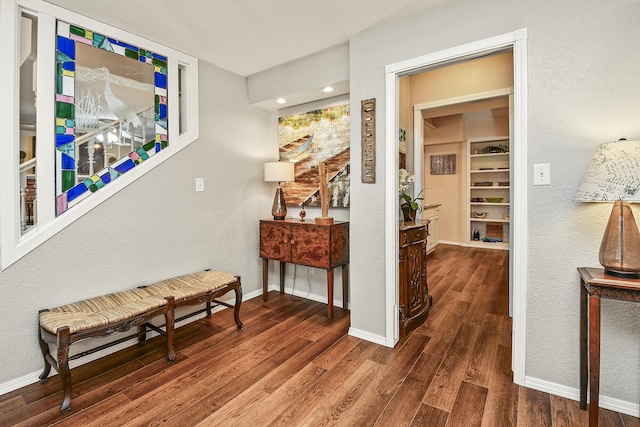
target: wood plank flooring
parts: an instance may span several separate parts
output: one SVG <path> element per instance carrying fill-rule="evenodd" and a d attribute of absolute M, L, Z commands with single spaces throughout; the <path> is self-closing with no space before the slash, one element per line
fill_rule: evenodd
<path fill-rule="evenodd" d="M 177 360 L 168 364 L 162 341 L 159 337 L 71 370 L 74 390 L 70 414 L 59 413 L 62 393 L 57 375 L 44 385 L 37 383 L 0 396 L 0 426 L 252 426 L 428 426 L 432 427 L 587 426 L 587 412 L 580 410 L 577 402 L 517 386 L 511 382 L 511 320 L 508 316 L 508 252 L 440 245 L 428 260 L 428 280 L 434 304 L 428 320 L 392 349 L 348 336 L 349 314 L 338 309 L 330 322 L 326 317 L 326 305 L 273 292 L 266 304 L 259 297 L 243 303 L 241 317 L 246 329 L 237 332 L 229 309 L 181 328 L 176 333 Z M 640 427 L 640 419 L 601 409 L 600 426 Z"/>

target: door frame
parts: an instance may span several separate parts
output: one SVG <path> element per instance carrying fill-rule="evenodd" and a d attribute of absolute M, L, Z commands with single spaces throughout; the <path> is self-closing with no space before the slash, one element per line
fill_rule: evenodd
<path fill-rule="evenodd" d="M 512 365 L 515 383 L 523 386 L 525 378 L 526 335 L 527 241 L 527 33 L 527 28 L 388 65 L 385 67 L 386 79 L 386 98 L 385 115 L 386 133 L 385 156 L 385 215 L 386 303 L 385 307 L 386 321 L 386 345 L 392 347 L 399 341 L 398 298 L 398 267 L 399 251 L 397 243 L 399 238 L 398 223 L 399 219 L 399 206 L 397 173 L 399 165 L 399 147 L 397 135 L 398 121 L 399 78 L 432 67 L 456 61 L 462 61 L 509 48 L 513 50 L 514 83 L 513 106 L 513 146 L 511 153 L 513 160 L 513 191 L 511 216 L 513 231 L 510 247 L 510 284 L 513 290 Z"/>

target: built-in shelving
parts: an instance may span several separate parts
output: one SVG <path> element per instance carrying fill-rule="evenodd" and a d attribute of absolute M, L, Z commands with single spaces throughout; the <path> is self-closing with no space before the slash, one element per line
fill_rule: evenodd
<path fill-rule="evenodd" d="M 508 136 L 494 136 L 496 137 L 475 138 L 467 139 L 467 169 L 468 173 L 467 210 L 467 241 L 469 245 L 504 249 L 508 249 L 509 241 L 510 203 L 510 145 Z M 502 242 L 486 242 L 482 240 L 486 237 L 500 238 Z M 474 212 L 487 212 L 483 218 L 475 217 Z M 480 238 L 475 241 L 473 237 L 477 229 Z M 491 202 L 487 199 L 501 198 L 500 202 Z"/>

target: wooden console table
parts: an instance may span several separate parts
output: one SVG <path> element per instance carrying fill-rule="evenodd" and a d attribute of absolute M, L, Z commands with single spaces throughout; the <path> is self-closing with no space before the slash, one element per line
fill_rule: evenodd
<path fill-rule="evenodd" d="M 599 396 L 600 362 L 600 306 L 601 298 L 605 298 L 626 301 L 640 302 L 640 279 L 626 279 L 604 274 L 604 268 L 587 268 L 583 267 L 578 269 L 581 279 L 580 342 L 580 407 L 584 410 L 587 405 L 587 382 L 590 386 L 589 427 L 598 426 Z"/>
<path fill-rule="evenodd" d="M 329 224 L 316 224 L 311 220 L 303 222 L 299 220 L 289 219 L 287 220 L 260 220 L 260 256 L 262 260 L 263 286 L 263 300 L 268 301 L 268 260 L 275 260 L 280 262 L 280 292 L 284 293 L 285 266 L 286 262 L 298 265 L 325 269 L 327 272 L 328 319 L 333 317 L 334 268 L 342 266 L 342 289 L 343 307 L 346 311 L 348 298 L 347 293 L 349 254 L 349 223 L 340 221 Z"/>

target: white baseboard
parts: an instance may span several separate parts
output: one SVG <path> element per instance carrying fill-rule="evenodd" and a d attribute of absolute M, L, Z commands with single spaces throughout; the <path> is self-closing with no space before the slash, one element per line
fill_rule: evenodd
<path fill-rule="evenodd" d="M 386 346 L 386 337 L 384 336 L 373 334 L 369 332 L 354 328 L 350 327 L 348 333 L 351 336 L 358 338 L 384 346 Z"/>
<path fill-rule="evenodd" d="M 525 387 L 577 401 L 579 401 L 580 393 L 578 389 L 526 376 L 525 379 Z M 640 404 L 626 401 L 602 395 L 599 395 L 599 406 L 602 408 L 622 413 L 636 417 L 640 417 Z"/>

